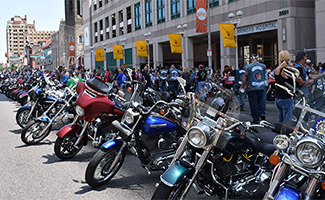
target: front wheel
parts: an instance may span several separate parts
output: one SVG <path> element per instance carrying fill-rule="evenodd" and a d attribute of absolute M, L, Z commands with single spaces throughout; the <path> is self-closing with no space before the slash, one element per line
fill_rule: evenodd
<path fill-rule="evenodd" d="M 48 122 L 45 122 L 37 121 L 35 122 L 33 121 L 26 125 L 21 134 L 21 139 L 25 144 L 30 145 L 38 143 L 48 136 L 51 130 L 52 125 L 51 127 L 50 125 L 47 129 L 45 129 L 48 124 Z"/>
<path fill-rule="evenodd" d="M 173 199 L 171 200 L 179 199 L 181 196 L 185 188 L 186 184 L 186 179 L 182 180 L 177 186 L 173 187 L 167 185 L 161 181 L 160 182 L 154 193 L 152 197 L 152 200 L 162 200 Z"/>
<path fill-rule="evenodd" d="M 28 120 L 28 116 L 29 114 L 31 109 L 30 108 L 26 108 L 28 109 L 20 110 L 18 111 L 16 115 L 16 121 L 18 125 L 22 128 L 23 128 L 27 125 L 30 120 L 29 118 Z"/>
<path fill-rule="evenodd" d="M 74 145 L 78 138 L 75 134 L 69 134 L 67 135 L 66 135 L 62 138 L 58 137 L 55 142 L 54 151 L 57 157 L 63 160 L 72 158 L 73 157 L 82 149 L 83 145 L 83 144 L 81 141 L 77 147 L 74 146 Z"/>
<path fill-rule="evenodd" d="M 90 161 L 87 167 L 85 176 L 86 180 L 87 183 L 92 187 L 98 187 L 106 183 L 111 180 L 118 171 L 122 165 L 124 161 L 125 157 L 125 148 L 122 152 L 117 159 L 118 159 L 117 163 L 113 166 L 111 167 L 115 159 L 119 152 L 119 148 L 115 147 L 114 147 L 110 149 L 106 151 L 105 151 L 101 149 L 97 151 L 97 152 L 94 156 Z"/>

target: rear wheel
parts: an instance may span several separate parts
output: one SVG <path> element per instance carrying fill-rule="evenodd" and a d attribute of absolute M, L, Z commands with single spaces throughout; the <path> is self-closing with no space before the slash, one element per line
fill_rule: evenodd
<path fill-rule="evenodd" d="M 86 182 L 92 187 L 98 187 L 106 183 L 111 180 L 118 171 L 122 165 L 124 161 L 125 157 L 125 148 L 122 152 L 117 159 L 118 159 L 117 163 L 113 167 L 112 165 L 115 159 L 119 152 L 119 148 L 115 147 L 114 147 L 110 149 L 106 151 L 105 151 L 101 149 L 97 151 L 97 152 L 94 156 L 90 161 L 86 170 Z"/>
<path fill-rule="evenodd" d="M 48 122 L 35 121 L 37 122 L 32 121 L 24 128 L 21 135 L 21 139 L 25 144 L 30 145 L 38 143 L 44 139 L 48 136 L 51 130 L 52 126 L 52 125 L 48 127 L 50 128 L 45 129 L 48 124 Z"/>
<path fill-rule="evenodd" d="M 69 135 L 65 135 L 62 139 L 58 137 L 55 142 L 54 151 L 57 157 L 63 160 L 72 158 L 73 157 L 82 149 L 83 145 L 83 144 L 81 141 L 76 149 L 76 147 L 74 147 L 74 145 L 78 138 L 75 134 L 67 134 Z"/>
<path fill-rule="evenodd" d="M 23 128 L 27 125 L 30 120 L 29 121 L 28 116 L 30 112 L 30 108 L 26 108 L 28 109 L 20 110 L 18 111 L 16 115 L 16 121 L 18 125 L 22 128 Z"/>

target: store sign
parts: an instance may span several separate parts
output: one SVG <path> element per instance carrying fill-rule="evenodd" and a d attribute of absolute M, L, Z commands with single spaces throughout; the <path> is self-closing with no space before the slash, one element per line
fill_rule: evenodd
<path fill-rule="evenodd" d="M 268 22 L 270 23 L 266 23 L 257 25 L 250 26 L 239 28 L 238 29 L 238 35 L 242 35 L 256 33 L 262 32 L 266 31 L 275 30 L 279 27 L 277 27 L 277 22 Z"/>

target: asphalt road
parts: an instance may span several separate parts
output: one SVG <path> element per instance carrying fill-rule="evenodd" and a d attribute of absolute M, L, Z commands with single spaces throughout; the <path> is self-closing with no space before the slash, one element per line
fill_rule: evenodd
<path fill-rule="evenodd" d="M 1 129 L 0 140 L 0 145 L 1 149 L 0 156 L 1 163 L 0 168 L 1 175 L 0 188 L 0 199 L 56 199 L 100 199 L 150 199 L 155 189 L 155 185 L 159 180 L 159 176 L 162 172 L 154 172 L 150 175 L 140 166 L 140 162 L 135 156 L 127 155 L 126 159 L 119 173 L 106 185 L 95 190 L 90 188 L 85 181 L 85 171 L 89 161 L 96 151 L 90 144 L 82 149 L 72 160 L 66 161 L 61 161 L 54 155 L 54 143 L 56 138 L 55 134 L 60 127 L 56 127 L 46 140 L 37 145 L 31 146 L 26 146 L 20 139 L 21 128 L 16 123 L 15 119 L 16 111 L 21 105 L 7 98 L 2 94 L 0 94 L 0 125 Z M 271 116 L 272 122 L 276 121 L 276 110 L 273 102 L 269 102 L 267 106 L 267 116 Z M 200 199 L 205 198 L 205 195 L 197 196 L 192 190 L 188 199 Z M 246 120 L 251 120 L 249 114 L 247 104 L 246 111 L 240 114 Z"/>

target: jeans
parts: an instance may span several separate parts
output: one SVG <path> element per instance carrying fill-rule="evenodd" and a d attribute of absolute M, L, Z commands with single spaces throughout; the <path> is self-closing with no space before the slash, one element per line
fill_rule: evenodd
<path fill-rule="evenodd" d="M 275 103 L 277 107 L 278 111 L 279 123 L 283 123 L 285 119 L 287 121 L 293 120 L 293 103 L 292 105 L 293 100 L 291 99 L 281 99 L 275 98 Z"/>
<path fill-rule="evenodd" d="M 175 98 L 178 94 L 178 81 L 169 81 L 170 92 L 174 94 L 175 96 Z"/>
<path fill-rule="evenodd" d="M 260 122 L 260 118 L 261 116 L 265 116 L 265 109 L 263 106 L 263 99 L 265 91 L 266 90 L 255 90 L 247 92 L 250 108 L 252 118 L 254 123 L 258 123 Z"/>
<path fill-rule="evenodd" d="M 167 85 L 165 80 L 161 80 L 160 83 L 160 91 L 161 93 L 167 91 Z"/>
<path fill-rule="evenodd" d="M 240 92 L 238 87 L 235 87 L 234 90 L 235 90 L 235 94 L 239 99 L 239 101 L 241 109 L 244 109 L 245 107 L 245 97 L 246 93 L 245 92 L 243 93 Z"/>
<path fill-rule="evenodd" d="M 266 98 L 267 94 L 267 90 L 266 88 L 263 92 L 262 102 L 263 101 L 262 103 L 263 109 L 264 110 L 266 110 Z"/>
<path fill-rule="evenodd" d="M 201 98 L 200 96 L 200 100 L 204 100 L 206 97 L 206 91 L 204 90 L 206 86 L 206 82 L 204 81 L 199 81 L 197 87 L 197 91 L 200 92 Z"/>

